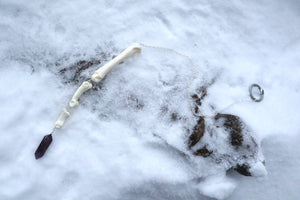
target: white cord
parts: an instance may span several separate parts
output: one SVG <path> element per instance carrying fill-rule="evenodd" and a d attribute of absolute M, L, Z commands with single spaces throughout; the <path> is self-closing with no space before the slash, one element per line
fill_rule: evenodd
<path fill-rule="evenodd" d="M 170 51 L 176 54 L 184 57 L 188 59 L 192 65 L 192 74 L 189 78 L 188 80 L 187 91 L 187 96 L 190 107 L 192 111 L 195 116 L 201 116 L 194 112 L 193 105 L 190 94 L 190 86 L 195 77 L 194 76 L 196 71 L 196 67 L 192 59 L 187 55 L 170 48 L 163 47 L 157 46 L 148 45 L 143 43 L 140 43 L 141 46 L 149 48 L 160 49 L 168 51 Z"/>
<path fill-rule="evenodd" d="M 224 111 L 237 104 L 245 102 L 252 102 L 251 100 L 245 99 L 240 99 L 242 100 L 238 100 L 232 103 L 220 110 L 216 112 L 213 113 L 215 114 L 209 115 L 199 115 L 197 116 L 202 116 L 207 118 L 211 118 L 215 117 L 216 114 L 221 113 Z"/>
<path fill-rule="evenodd" d="M 221 112 L 231 107 L 236 104 L 244 102 L 251 102 L 250 100 L 246 99 L 242 99 L 234 102 L 212 115 L 204 115 L 196 113 L 194 108 L 190 93 L 190 87 L 195 77 L 196 67 L 196 66 L 190 56 L 186 55 L 187 54 L 182 53 L 170 48 L 158 46 L 154 46 L 142 43 L 138 43 L 142 46 L 148 48 L 160 49 L 168 51 L 170 51 L 176 54 L 184 57 L 188 59 L 192 65 L 192 75 L 189 77 L 187 87 L 187 96 L 190 107 L 192 112 L 194 116 L 200 117 L 200 116 L 208 118 L 211 118 L 215 116 L 216 114 Z"/>

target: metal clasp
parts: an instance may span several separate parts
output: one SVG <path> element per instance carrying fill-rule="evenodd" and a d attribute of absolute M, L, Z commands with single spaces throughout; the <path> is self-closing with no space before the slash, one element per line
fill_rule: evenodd
<path fill-rule="evenodd" d="M 264 96 L 264 90 L 257 84 L 253 84 L 249 87 L 249 91 L 251 99 L 256 102 L 261 102 L 263 100 Z M 253 93 L 253 89 L 254 87 L 258 88 L 260 93 L 259 96 L 259 98 L 258 99 L 254 97 Z"/>

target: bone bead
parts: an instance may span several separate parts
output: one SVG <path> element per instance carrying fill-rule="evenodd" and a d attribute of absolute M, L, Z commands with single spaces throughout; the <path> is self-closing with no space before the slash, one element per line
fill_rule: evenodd
<path fill-rule="evenodd" d="M 64 124 L 67 119 L 70 115 L 70 114 L 66 109 L 65 107 L 60 114 L 56 122 L 55 123 L 55 128 L 60 129 Z"/>
<path fill-rule="evenodd" d="M 69 106 L 72 107 L 74 107 L 78 105 L 79 104 L 78 100 L 83 93 L 92 88 L 92 84 L 90 82 L 86 81 L 84 81 L 81 85 L 76 91 L 73 96 L 70 102 L 69 101 Z"/>
<path fill-rule="evenodd" d="M 116 57 L 112 60 L 107 63 L 96 71 L 94 73 L 92 76 L 91 80 L 97 83 L 100 82 L 111 69 L 118 64 L 128 57 L 136 53 L 140 53 L 141 52 L 141 48 L 140 44 L 136 43 L 127 48 Z"/>

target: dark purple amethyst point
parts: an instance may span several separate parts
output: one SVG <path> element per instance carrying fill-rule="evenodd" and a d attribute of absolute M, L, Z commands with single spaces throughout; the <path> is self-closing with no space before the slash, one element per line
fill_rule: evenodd
<path fill-rule="evenodd" d="M 42 157 L 43 156 L 50 145 L 52 141 L 52 134 L 48 134 L 50 135 L 45 135 L 40 144 L 35 152 L 35 158 L 38 159 Z"/>

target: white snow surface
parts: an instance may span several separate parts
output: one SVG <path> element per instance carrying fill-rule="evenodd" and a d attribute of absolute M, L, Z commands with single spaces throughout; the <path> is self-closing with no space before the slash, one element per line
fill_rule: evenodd
<path fill-rule="evenodd" d="M 245 1 L 241 0 L 217 1 L 204 0 L 194 1 L 183 0 L 163 1 L 99 1 L 89 0 L 67 1 L 46 1 L 0 0 L 0 90 L 0 200 L 35 199 L 81 199 L 85 200 L 112 199 L 279 199 L 299 199 L 300 167 L 299 149 L 300 135 L 300 53 L 300 3 L 296 0 L 263 0 Z M 135 55 L 111 71 L 100 85 L 101 89 L 89 91 L 82 96 L 79 107 L 75 109 L 63 128 L 54 134 L 52 144 L 43 158 L 35 160 L 34 153 L 43 136 L 50 133 L 61 110 L 65 106 L 80 83 L 69 81 L 76 71 L 69 70 L 63 75 L 59 71 L 81 60 L 100 59 L 101 64 L 84 71 L 83 75 L 87 78 L 100 66 L 134 42 L 171 48 L 190 56 L 196 65 L 195 78 L 190 86 L 191 94 L 198 86 L 217 80 L 208 89 L 208 95 L 202 103 L 201 112 L 210 114 L 225 107 L 236 100 L 248 98 L 248 86 L 253 83 L 259 83 L 265 91 L 265 99 L 260 103 L 239 103 L 222 112 L 240 116 L 258 138 L 266 163 L 266 169 L 259 163 L 255 164 L 256 175 L 265 175 L 261 177 L 244 177 L 233 171 L 226 172 L 228 167 L 209 162 L 203 158 L 188 159 L 180 153 L 186 150 L 187 129 L 191 130 L 198 119 L 192 115 L 186 92 L 188 81 L 194 71 L 187 59 L 171 52 L 159 49 L 143 48 L 141 55 Z M 170 115 L 174 112 L 184 119 L 177 122 L 170 121 Z"/>

